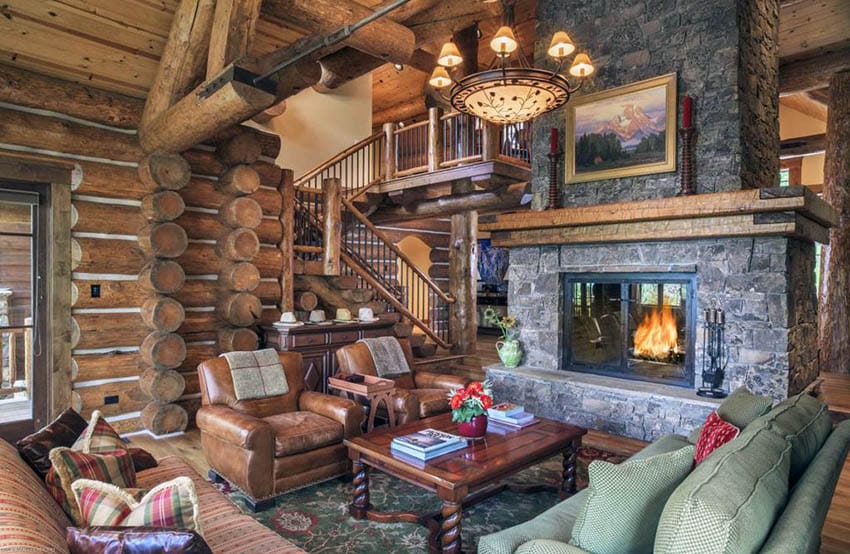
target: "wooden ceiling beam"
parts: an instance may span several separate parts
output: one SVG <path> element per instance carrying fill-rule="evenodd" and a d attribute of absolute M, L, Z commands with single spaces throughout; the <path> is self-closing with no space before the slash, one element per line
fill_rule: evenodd
<path fill-rule="evenodd" d="M 811 98 L 808 93 L 801 93 L 799 94 L 784 96 L 780 98 L 780 104 L 786 107 L 818 120 L 825 122 L 827 117 L 827 106 Z"/>
<path fill-rule="evenodd" d="M 312 33 L 325 35 L 335 32 L 344 27 L 355 23 L 373 14 L 372 10 L 352 0 L 265 0 L 261 6 L 262 12 L 283 20 L 291 21 Z M 407 63 L 414 51 L 415 37 L 411 30 L 387 17 L 382 17 L 357 30 L 342 42 L 347 45 L 378 58 L 395 63 Z"/>
<path fill-rule="evenodd" d="M 170 32 L 157 71 L 153 84 L 148 94 L 141 122 L 141 128 L 146 127 L 162 115 L 178 100 L 202 78 L 207 59 L 211 31 L 215 8 L 215 0 L 182 0 L 175 11 Z"/>
<path fill-rule="evenodd" d="M 830 79 L 833 74 L 843 70 L 850 69 L 850 46 L 842 44 L 827 52 L 800 59 L 790 60 L 780 60 L 779 81 L 780 96 L 788 95 L 815 90 L 827 87 Z"/>
<path fill-rule="evenodd" d="M 346 47 L 319 60 L 322 74 L 320 80 L 314 88 L 319 92 L 325 93 L 337 88 L 343 84 L 371 72 L 385 64 L 385 61 L 350 47 Z M 429 52 L 418 48 L 413 54 L 406 65 L 425 72 L 430 72 L 436 64 L 435 56 Z"/>
<path fill-rule="evenodd" d="M 814 135 L 792 138 L 781 141 L 780 146 L 780 159 L 785 159 L 815 155 L 825 152 L 826 146 L 826 138 L 825 134 Z"/>
<path fill-rule="evenodd" d="M 217 75 L 228 65 L 246 56 L 252 44 L 256 29 L 256 25 L 259 18 L 261 0 L 217 0 L 213 20 L 208 54 L 206 75 L 208 79 Z"/>

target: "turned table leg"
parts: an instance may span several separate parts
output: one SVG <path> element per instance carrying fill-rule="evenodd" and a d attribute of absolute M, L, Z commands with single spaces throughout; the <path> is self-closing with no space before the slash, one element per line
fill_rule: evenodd
<path fill-rule="evenodd" d="M 444 501 L 442 508 L 442 519 L 440 541 L 443 553 L 461 554 L 461 523 L 462 511 L 461 504 L 456 502 Z"/>
<path fill-rule="evenodd" d="M 562 482 L 560 495 L 563 499 L 576 493 L 577 489 L 576 477 L 578 449 L 581 443 L 580 439 L 576 439 L 569 444 L 563 451 Z"/>
<path fill-rule="evenodd" d="M 357 519 L 367 519 L 367 513 L 370 508 L 369 487 L 369 479 L 366 465 L 359 460 L 354 460 L 353 464 L 354 478 L 353 482 L 354 488 L 354 495 L 352 504 L 350 506 L 350 515 Z"/>

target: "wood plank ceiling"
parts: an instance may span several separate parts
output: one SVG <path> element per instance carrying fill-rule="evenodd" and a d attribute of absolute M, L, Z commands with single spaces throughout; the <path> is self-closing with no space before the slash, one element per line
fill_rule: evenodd
<path fill-rule="evenodd" d="M 152 82 L 178 0 L 3 0 L 0 6 L 0 61 L 44 74 L 90 84 L 98 88 L 144 98 Z M 850 0 L 781 0 L 780 53 L 783 61 L 809 57 L 850 46 Z M 388 64 L 373 72 L 375 124 L 390 120 L 407 120 L 425 111 L 419 99 L 427 74 L 408 67 L 399 72 Z M 499 25 L 498 4 L 479 0 L 444 0 L 445 17 L 412 23 L 413 32 L 437 37 L 419 47 L 435 53 L 452 31 L 479 18 L 484 41 L 479 62 L 482 66 L 490 63 L 486 41 Z M 264 54 L 289 44 L 306 34 L 293 23 L 275 19 L 263 13 L 251 55 Z M 527 52 L 533 49 L 535 0 L 517 0 L 518 38 Z M 356 0 L 370 8 L 385 2 L 380 0 Z"/>

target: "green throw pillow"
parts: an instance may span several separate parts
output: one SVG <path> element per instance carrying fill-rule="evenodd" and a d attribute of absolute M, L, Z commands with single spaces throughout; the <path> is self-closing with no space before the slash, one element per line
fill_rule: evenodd
<path fill-rule="evenodd" d="M 688 476 L 693 464 L 694 446 L 687 446 L 672 452 L 616 464 L 602 461 L 593 461 L 588 467 L 589 479 L 587 500 L 577 516 L 570 543 L 595 554 L 622 554 L 652 552 L 655 530 L 667 499 L 681 482 Z"/>
<path fill-rule="evenodd" d="M 696 467 L 671 495 L 664 507 L 656 532 L 654 554 L 729 554 L 741 552 L 758 552 L 787 500 L 791 444 L 773 430 L 771 423 L 761 421 L 744 430 L 738 438 L 723 445 Z"/>
<path fill-rule="evenodd" d="M 725 421 L 743 430 L 748 425 L 757 418 L 767 413 L 772 408 L 772 399 L 762 396 L 754 395 L 745 387 L 740 387 L 728 396 L 720 405 L 717 410 L 718 415 Z"/>

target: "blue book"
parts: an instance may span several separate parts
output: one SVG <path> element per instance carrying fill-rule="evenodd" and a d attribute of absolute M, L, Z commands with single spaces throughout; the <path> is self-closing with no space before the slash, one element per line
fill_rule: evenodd
<path fill-rule="evenodd" d="M 395 443 L 391 444 L 391 451 L 393 452 L 412 457 L 418 460 L 425 461 L 459 450 L 465 449 L 467 445 L 465 441 L 453 443 L 436 450 L 426 453 L 415 450 L 400 444 Z"/>
<path fill-rule="evenodd" d="M 399 437 L 395 437 L 392 441 L 392 445 L 399 445 L 420 453 L 428 453 L 439 450 L 449 445 L 461 443 L 466 444 L 461 437 L 430 428 Z"/>
<path fill-rule="evenodd" d="M 522 425 L 528 423 L 534 419 L 534 415 L 526 412 L 522 412 L 512 416 L 498 415 L 494 414 L 490 416 L 493 420 L 499 422 L 503 422 L 515 425 Z"/>

